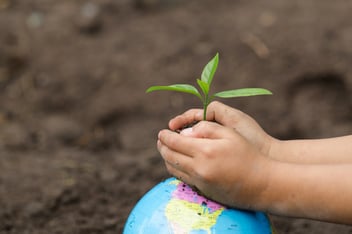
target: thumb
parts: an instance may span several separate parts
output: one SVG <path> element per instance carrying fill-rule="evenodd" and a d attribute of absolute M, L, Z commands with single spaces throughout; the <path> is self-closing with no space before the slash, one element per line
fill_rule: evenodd
<path fill-rule="evenodd" d="M 202 121 L 195 125 L 191 128 L 187 128 L 181 131 L 180 134 L 184 136 L 199 138 L 204 138 L 217 139 L 222 138 L 227 135 L 229 134 L 229 129 L 221 125 L 214 122 L 206 121 Z"/>

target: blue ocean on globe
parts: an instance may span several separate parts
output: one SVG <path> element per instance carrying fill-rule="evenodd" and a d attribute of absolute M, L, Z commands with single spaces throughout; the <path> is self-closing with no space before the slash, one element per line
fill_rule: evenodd
<path fill-rule="evenodd" d="M 185 183 L 175 178 L 170 178 L 155 186 L 141 198 L 131 212 L 125 224 L 123 234 L 219 234 L 269 234 L 273 233 L 271 224 L 266 214 L 261 212 L 255 212 L 228 208 L 220 204 L 210 200 L 200 195 Z"/>

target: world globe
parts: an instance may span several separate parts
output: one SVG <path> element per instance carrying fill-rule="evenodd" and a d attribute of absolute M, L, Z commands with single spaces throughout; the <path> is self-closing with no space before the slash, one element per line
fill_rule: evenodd
<path fill-rule="evenodd" d="M 265 213 L 229 208 L 208 199 L 200 194 L 182 181 L 172 177 L 158 184 L 148 192 L 140 199 L 131 212 L 125 224 L 123 234 L 220 234 L 269 234 L 273 233 L 272 227 L 268 217 Z"/>

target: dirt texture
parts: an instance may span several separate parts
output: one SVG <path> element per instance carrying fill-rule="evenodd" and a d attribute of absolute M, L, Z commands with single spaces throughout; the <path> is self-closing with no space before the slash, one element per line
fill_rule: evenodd
<path fill-rule="evenodd" d="M 198 99 L 188 95 L 161 92 L 145 95 L 145 89 L 152 84 L 194 83 L 206 62 L 219 51 L 220 55 L 219 68 L 215 78 L 213 90 L 247 87 L 265 87 L 275 94 L 269 97 L 253 97 L 224 101 L 229 105 L 240 109 L 254 117 L 269 134 L 282 139 L 333 137 L 352 133 L 352 0 L 298 0 L 294 1 L 272 0 L 201 0 L 90 0 L 60 0 L 0 0 L 0 233 L 42 234 L 77 233 L 121 233 L 126 218 L 138 199 L 152 187 L 169 176 L 156 149 L 156 137 L 159 130 L 166 127 L 170 118 L 190 108 L 199 107 Z M 294 218 L 273 217 L 278 233 L 304 233 L 352 233 L 352 227 Z"/>

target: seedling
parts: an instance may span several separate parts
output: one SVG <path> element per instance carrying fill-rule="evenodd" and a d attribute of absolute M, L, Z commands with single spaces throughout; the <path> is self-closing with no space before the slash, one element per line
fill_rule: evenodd
<path fill-rule="evenodd" d="M 203 93 L 199 92 L 197 88 L 192 85 L 188 84 L 176 84 L 165 86 L 152 86 L 147 89 L 146 93 L 163 90 L 168 91 L 174 91 L 192 94 L 198 97 L 202 101 L 203 107 L 203 119 L 206 120 L 206 116 L 207 108 L 211 101 L 216 97 L 221 98 L 229 98 L 249 96 L 264 95 L 270 95 L 272 94 L 269 90 L 261 88 L 245 88 L 228 90 L 210 94 L 210 90 L 213 78 L 218 66 L 219 58 L 218 52 L 208 63 L 204 68 L 201 75 L 201 79 L 197 79 L 197 83 Z"/>

